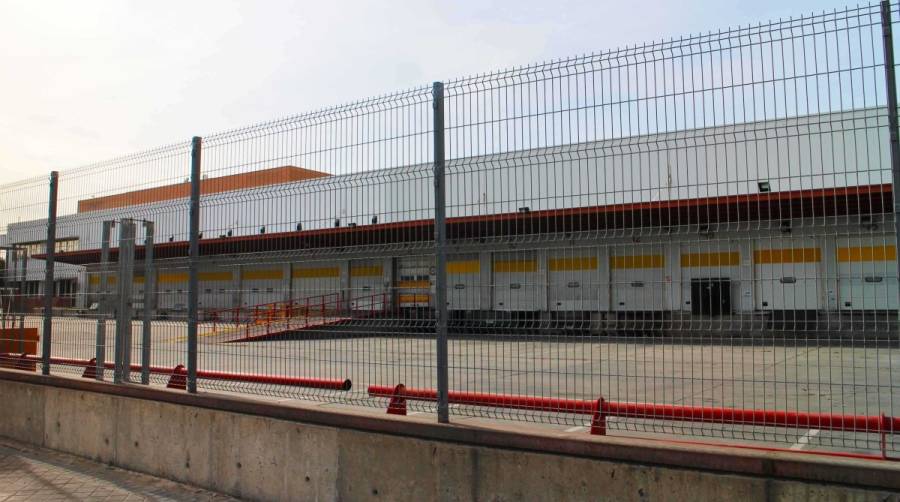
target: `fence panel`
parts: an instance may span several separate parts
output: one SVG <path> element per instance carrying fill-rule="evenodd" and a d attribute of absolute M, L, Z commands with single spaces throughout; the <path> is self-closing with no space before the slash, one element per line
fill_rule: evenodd
<path fill-rule="evenodd" d="M 48 214 L 48 197 L 49 177 L 40 177 L 0 186 L 0 268 L 1 281 L 0 286 L 0 367 L 36 370 L 39 366 L 36 362 L 41 353 L 41 336 L 44 330 L 42 313 L 43 303 L 42 294 L 44 278 L 43 263 L 33 257 L 45 252 L 46 230 L 29 232 L 10 239 L 22 220 L 46 219 Z"/>
<path fill-rule="evenodd" d="M 382 402 L 367 395 L 367 385 L 404 381 L 434 387 L 434 320 L 431 282 L 434 274 L 430 88 L 422 88 L 203 138 L 202 170 L 199 310 L 202 321 L 215 326 L 198 339 L 199 387 L 363 404 Z M 203 378 L 204 370 L 244 374 L 245 380 Z"/>
<path fill-rule="evenodd" d="M 456 80 L 446 83 L 448 230 L 451 246 L 449 293 L 458 338 L 449 345 L 452 414 L 558 423 L 573 430 L 593 425 L 620 434 L 672 433 L 694 437 L 724 437 L 880 452 L 880 414 L 898 415 L 897 269 L 881 13 L 876 5 L 660 42 Z M 825 413 L 876 417 L 859 428 L 838 426 L 828 431 Z M 784 418 L 781 411 L 817 414 Z"/>
<path fill-rule="evenodd" d="M 60 172 L 56 240 L 55 275 L 60 293 L 54 301 L 52 361 L 53 372 L 117 381 L 141 381 L 141 363 L 155 367 L 152 380 L 165 384 L 173 368 L 185 362 L 183 343 L 184 307 L 154 310 L 151 304 L 176 305 L 180 293 L 156 288 L 155 284 L 169 283 L 146 271 L 147 230 L 154 226 L 165 235 L 161 243 L 157 232 L 157 247 L 164 249 L 167 243 L 187 238 L 187 227 L 182 220 L 186 205 L 180 198 L 189 172 L 189 143 L 181 143 Z M 21 223 L 10 235 L 11 239 L 23 232 L 45 232 L 46 215 Z M 181 273 L 163 250 L 155 255 L 156 267 L 168 270 L 169 275 Z M 116 367 L 116 360 L 126 365 Z"/>

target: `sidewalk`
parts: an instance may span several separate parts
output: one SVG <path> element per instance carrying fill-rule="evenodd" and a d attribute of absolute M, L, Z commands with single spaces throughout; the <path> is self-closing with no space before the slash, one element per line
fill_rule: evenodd
<path fill-rule="evenodd" d="M 232 501 L 237 499 L 198 488 L 113 467 L 78 457 L 49 450 L 30 446 L 3 438 L 0 442 L 0 502 L 37 501 L 67 501 L 71 500 L 100 501 L 136 501 L 140 500 L 165 501 Z"/>

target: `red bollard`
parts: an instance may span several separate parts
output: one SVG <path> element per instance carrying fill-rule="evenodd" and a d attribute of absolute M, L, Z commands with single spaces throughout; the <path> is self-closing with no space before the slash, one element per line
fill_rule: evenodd
<path fill-rule="evenodd" d="M 400 415 L 407 415 L 407 411 L 406 398 L 404 397 L 405 387 L 402 383 L 395 386 L 387 411 L 387 414 Z"/>
<path fill-rule="evenodd" d="M 186 370 L 183 365 L 179 364 L 173 370 L 169 380 L 167 384 L 167 388 L 173 389 L 186 390 Z"/>
<path fill-rule="evenodd" d="M 91 358 L 88 363 L 82 375 L 82 378 L 95 379 L 97 375 L 96 362 L 96 358 Z"/>
<path fill-rule="evenodd" d="M 593 414 L 592 417 L 590 435 L 606 435 L 606 403 L 605 399 L 602 397 L 596 401 L 596 409 Z"/>

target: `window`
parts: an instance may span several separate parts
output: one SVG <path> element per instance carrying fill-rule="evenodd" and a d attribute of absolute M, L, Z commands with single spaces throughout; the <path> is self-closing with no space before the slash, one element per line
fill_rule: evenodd
<path fill-rule="evenodd" d="M 39 295 L 40 287 L 40 281 L 26 281 L 24 291 L 26 296 L 35 296 Z"/>
<path fill-rule="evenodd" d="M 69 238 L 67 239 L 58 239 L 56 242 L 56 253 L 69 252 L 78 250 L 78 238 Z M 40 242 L 21 243 L 17 245 L 26 250 L 29 257 L 46 253 L 46 243 L 42 241 Z"/>
<path fill-rule="evenodd" d="M 55 296 L 62 297 L 70 297 L 75 295 L 76 291 L 76 281 L 73 279 L 64 279 L 55 281 Z"/>
<path fill-rule="evenodd" d="M 77 237 L 72 239 L 57 240 L 56 245 L 56 252 L 70 252 L 78 250 L 78 241 Z"/>
<path fill-rule="evenodd" d="M 28 257 L 33 256 L 40 254 L 42 254 L 46 251 L 45 243 L 41 242 L 42 243 L 31 243 L 20 245 L 25 249 Z"/>

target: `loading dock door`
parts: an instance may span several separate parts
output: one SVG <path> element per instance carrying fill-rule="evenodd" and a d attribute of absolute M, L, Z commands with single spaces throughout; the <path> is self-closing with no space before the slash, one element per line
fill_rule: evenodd
<path fill-rule="evenodd" d="M 449 303 L 448 310 L 481 310 L 481 292 L 482 286 L 480 278 L 481 268 L 478 254 L 467 254 L 449 257 L 447 267 L 448 289 L 447 297 Z"/>
<path fill-rule="evenodd" d="M 495 289 L 494 294 L 494 309 L 500 311 L 535 311 L 542 310 L 545 303 L 546 286 L 538 260 L 537 253 L 533 251 L 524 251 L 509 253 L 495 253 L 493 260 L 493 273 Z"/>
<path fill-rule="evenodd" d="M 757 284 L 757 308 L 763 310 L 790 311 L 804 310 L 809 311 L 818 310 L 821 305 L 819 290 L 819 270 L 823 254 L 813 238 L 775 238 L 759 240 L 754 255 L 754 267 Z"/>
<path fill-rule="evenodd" d="M 549 307 L 551 311 L 597 311 L 599 307 L 599 269 L 596 249 L 576 249 L 551 252 L 548 259 L 549 286 Z"/>
<path fill-rule="evenodd" d="M 381 311 L 385 309 L 386 292 L 384 281 L 384 270 L 382 260 L 352 260 L 350 267 L 350 309 L 358 311 Z"/>
<path fill-rule="evenodd" d="M 187 309 L 188 273 L 179 271 L 172 271 L 168 272 L 160 271 L 157 278 L 157 287 L 158 295 L 157 300 L 158 310 L 165 312 L 173 312 L 186 313 Z"/>
<path fill-rule="evenodd" d="M 216 310 L 229 308 L 233 306 L 233 289 L 232 282 L 233 274 L 232 270 L 214 269 L 211 269 L 198 272 L 199 296 L 199 308 L 209 310 Z"/>
<path fill-rule="evenodd" d="M 869 236 L 854 238 L 837 238 L 837 257 L 840 309 L 845 311 L 864 310 L 896 310 L 898 306 L 898 295 L 896 249 L 893 236 Z"/>
<path fill-rule="evenodd" d="M 270 264 L 262 266 L 243 267 L 241 271 L 242 297 L 242 303 L 243 307 L 249 307 L 283 301 L 285 297 L 284 285 L 284 271 L 281 264 Z"/>
<path fill-rule="evenodd" d="M 665 257 L 661 246 L 649 245 L 635 245 L 612 249 L 609 259 L 613 307 L 614 311 L 630 312 L 637 311 L 659 311 L 664 310 L 665 287 L 664 278 Z"/>
<path fill-rule="evenodd" d="M 330 309 L 339 309 L 338 295 L 341 290 L 340 265 L 336 262 L 321 262 L 309 261 L 294 264 L 292 269 L 293 289 L 293 300 L 313 299 L 320 300 L 326 295 L 329 302 L 335 302 L 327 307 Z"/>

